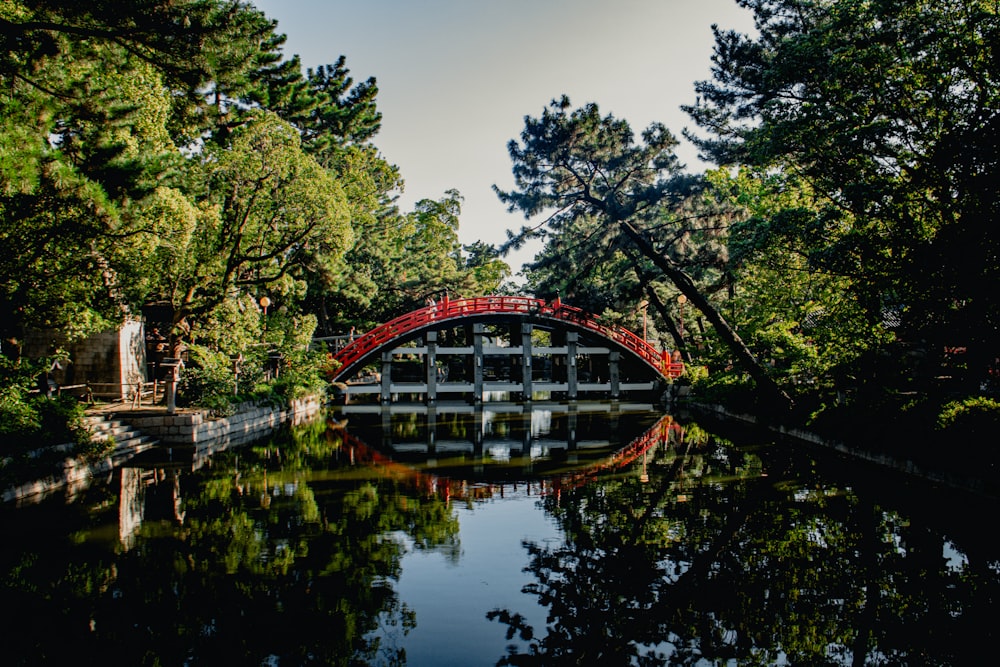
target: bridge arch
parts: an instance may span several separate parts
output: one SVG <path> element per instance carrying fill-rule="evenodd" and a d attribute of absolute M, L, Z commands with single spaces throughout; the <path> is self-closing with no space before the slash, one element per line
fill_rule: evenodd
<path fill-rule="evenodd" d="M 522 326 L 553 330 L 558 329 L 585 335 L 589 339 L 600 341 L 616 354 L 622 354 L 647 368 L 650 376 L 655 379 L 676 378 L 683 372 L 683 364 L 673 361 L 668 351 L 661 351 L 627 329 L 600 322 L 597 318 L 581 309 L 561 303 L 558 299 L 550 302 L 528 297 L 499 296 L 456 299 L 443 298 L 440 302 L 412 311 L 376 327 L 352 341 L 336 353 L 334 359 L 341 364 L 331 377 L 334 382 L 346 382 L 365 366 L 387 360 L 393 350 L 422 336 L 431 341 L 436 340 L 434 332 L 451 327 L 476 324 L 521 322 Z M 477 374 L 477 381 L 468 387 L 451 387 L 453 391 L 468 390 L 481 397 L 483 380 Z M 435 379 L 428 374 L 426 386 L 415 390 L 433 399 Z M 381 391 L 384 400 L 387 393 L 394 393 L 385 377 L 390 368 L 385 365 Z M 531 381 L 529 376 L 518 389 L 530 397 Z M 571 380 L 568 386 L 557 390 L 566 390 L 575 399 L 576 388 Z M 531 356 L 530 343 L 526 338 L 524 355 L 529 365 Z M 482 366 L 482 348 L 480 344 L 475 351 L 478 366 Z M 617 388 L 609 385 L 610 393 L 617 394 Z M 429 345 L 421 349 L 426 353 Z"/>

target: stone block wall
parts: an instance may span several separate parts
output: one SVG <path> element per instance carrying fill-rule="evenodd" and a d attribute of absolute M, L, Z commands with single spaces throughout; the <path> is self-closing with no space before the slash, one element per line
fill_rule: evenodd
<path fill-rule="evenodd" d="M 244 405 L 233 416 L 209 420 L 201 411 L 186 411 L 171 415 L 164 414 L 148 415 L 122 413 L 117 417 L 143 432 L 157 439 L 162 445 L 177 446 L 216 447 L 242 444 L 263 436 L 285 424 L 296 425 L 317 416 L 322 406 L 317 396 L 293 401 L 286 407 Z"/>
<path fill-rule="evenodd" d="M 71 363 L 53 373 L 55 380 L 60 386 L 67 386 L 90 383 L 96 396 L 106 398 L 125 399 L 137 380 L 145 380 L 146 370 L 144 331 L 143 322 L 136 320 L 127 320 L 119 329 L 96 334 L 70 345 L 60 332 L 39 330 L 27 332 L 22 348 L 22 355 L 35 359 L 51 355 L 57 347 L 69 351 Z"/>
<path fill-rule="evenodd" d="M 215 451 L 242 444 L 263 436 L 287 423 L 294 425 L 306 422 L 318 415 L 323 405 L 317 396 L 290 402 L 289 407 L 270 407 L 246 405 L 236 415 L 221 419 L 207 419 L 202 412 L 191 411 L 170 415 L 117 414 L 115 418 L 128 423 L 145 434 L 154 436 L 167 446 L 194 446 L 193 466 L 199 469 Z M 36 480 L 0 489 L 0 501 L 20 503 L 35 502 L 59 490 L 64 490 L 68 499 L 87 488 L 98 478 L 110 483 L 113 470 L 139 451 L 134 446 L 122 445 L 106 458 L 96 461 L 88 461 L 81 457 L 68 456 L 58 473 Z M 152 446 L 144 443 L 143 448 Z M 67 451 L 73 447 L 66 445 Z"/>

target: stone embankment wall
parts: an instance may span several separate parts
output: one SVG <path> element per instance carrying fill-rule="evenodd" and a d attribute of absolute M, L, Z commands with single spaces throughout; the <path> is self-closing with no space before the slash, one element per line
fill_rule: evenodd
<path fill-rule="evenodd" d="M 217 419 L 207 419 L 201 411 L 189 411 L 172 415 L 161 414 L 157 415 L 118 413 L 115 417 L 154 439 L 158 445 L 175 446 L 194 446 L 197 452 L 196 463 L 212 453 L 230 446 L 237 446 L 264 436 L 286 424 L 295 425 L 306 422 L 318 415 L 323 406 L 318 397 L 308 397 L 293 401 L 286 407 L 244 405 L 233 416 Z M 0 497 L 5 502 L 34 502 L 55 492 L 65 492 L 67 499 L 86 489 L 96 480 L 110 481 L 114 469 L 136 454 L 154 445 L 149 441 L 137 446 L 121 441 L 108 457 L 95 461 L 88 461 L 80 457 L 68 456 L 55 474 L 0 490 Z"/>
<path fill-rule="evenodd" d="M 308 397 L 292 401 L 287 407 L 262 406 L 250 404 L 242 405 L 233 416 L 211 419 L 199 411 L 186 411 L 171 415 L 162 414 L 152 415 L 120 413 L 118 417 L 146 435 L 153 436 L 161 445 L 176 446 L 219 446 L 243 444 L 267 434 L 286 424 L 295 425 L 308 421 L 317 415 L 323 406 L 317 397 Z"/>
<path fill-rule="evenodd" d="M 42 478 L 11 486 L 0 490 L 0 498 L 3 502 L 26 503 L 34 503 L 56 492 L 65 492 L 66 498 L 71 498 L 89 487 L 94 480 L 100 478 L 110 483 L 110 478 L 114 465 L 111 456 L 97 461 L 89 461 L 82 457 L 70 457 L 65 460 L 56 472 Z"/>

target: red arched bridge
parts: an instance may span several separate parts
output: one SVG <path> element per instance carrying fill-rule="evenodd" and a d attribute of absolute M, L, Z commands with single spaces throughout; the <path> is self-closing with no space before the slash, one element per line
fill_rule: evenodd
<path fill-rule="evenodd" d="M 384 402 L 399 394 L 423 394 L 431 402 L 444 393 L 472 394 L 476 400 L 482 400 L 484 391 L 519 392 L 529 401 L 535 392 L 563 392 L 572 400 L 581 392 L 600 393 L 616 398 L 623 391 L 654 389 L 666 379 L 680 377 L 684 365 L 627 329 L 604 323 L 581 309 L 555 301 L 548 302 L 528 297 L 490 296 L 442 300 L 388 321 L 348 343 L 333 356 L 340 365 L 331 376 L 332 381 L 346 383 L 347 394 L 379 393 Z M 362 369 L 374 366 L 380 370 L 368 376 L 368 381 L 351 381 Z M 534 340 L 535 329 L 549 332 L 547 345 Z"/>

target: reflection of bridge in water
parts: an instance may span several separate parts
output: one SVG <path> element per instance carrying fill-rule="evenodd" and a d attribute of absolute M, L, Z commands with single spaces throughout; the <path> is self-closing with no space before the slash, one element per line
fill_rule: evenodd
<path fill-rule="evenodd" d="M 424 406 L 417 404 L 395 404 L 391 406 L 349 405 L 339 409 L 352 443 L 361 444 L 380 454 L 381 459 L 409 466 L 416 470 L 456 478 L 475 479 L 510 479 L 579 473 L 612 460 L 619 461 L 640 442 L 644 451 L 678 433 L 680 428 L 670 417 L 661 417 L 650 404 L 632 403 L 582 402 L 578 403 L 493 403 L 470 405 Z"/>
<path fill-rule="evenodd" d="M 582 310 L 559 302 L 546 302 L 533 298 L 496 296 L 451 300 L 446 297 L 439 303 L 406 314 L 373 329 L 339 350 L 334 358 L 341 365 L 331 378 L 341 384 L 345 399 L 362 394 L 377 395 L 384 404 L 403 394 L 421 395 L 428 404 L 444 395 L 469 396 L 478 403 L 491 392 L 515 393 L 530 402 L 540 393 L 557 393 L 572 401 L 584 395 L 617 398 L 630 392 L 650 392 L 659 388 L 665 379 L 681 376 L 684 367 L 668 352 L 625 329 L 603 322 Z"/>
<path fill-rule="evenodd" d="M 342 422 L 330 418 L 325 437 L 339 442 L 338 453 L 348 455 L 350 471 L 367 464 L 373 477 L 391 476 L 422 494 L 436 495 L 447 500 L 486 498 L 514 493 L 545 494 L 576 486 L 603 472 L 619 470 L 660 446 L 683 442 L 683 430 L 669 415 L 663 416 L 649 404 L 618 402 L 583 402 L 575 403 L 491 403 L 424 406 L 419 404 L 351 405 L 338 409 Z M 206 466 L 215 454 L 230 448 L 211 449 L 154 450 L 119 468 L 119 538 L 124 549 L 132 548 L 143 523 L 164 520 L 178 525 L 185 523 L 181 478 Z M 259 494 L 264 507 L 272 495 L 290 495 L 309 474 L 296 471 L 287 479 L 278 472 L 270 479 L 265 467 L 261 479 L 242 478 L 237 463 L 232 481 L 234 494 Z"/>

